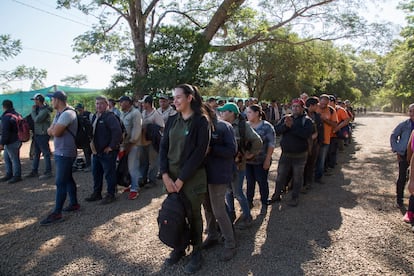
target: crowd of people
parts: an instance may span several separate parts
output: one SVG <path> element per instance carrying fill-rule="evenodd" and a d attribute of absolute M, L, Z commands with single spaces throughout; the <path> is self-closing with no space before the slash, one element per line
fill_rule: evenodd
<path fill-rule="evenodd" d="M 53 176 L 49 140 L 53 136 L 56 195 L 54 210 L 39 224 L 50 225 L 63 220 L 62 212 L 78 211 L 81 207 L 77 195 L 76 183 L 73 177 L 78 151 L 75 139 L 80 120 L 89 120 L 92 130 L 90 143 L 82 147 L 85 163 L 84 172 L 91 172 L 93 179 L 92 193 L 85 200 L 89 202 L 98 201 L 102 204 L 111 204 L 117 199 L 117 161 L 122 154 L 127 160 L 131 185 L 123 190 L 128 196 L 128 200 L 136 200 L 143 186 L 153 187 L 160 178 L 167 193 L 182 193 L 191 202 L 191 239 L 192 251 L 190 260 L 184 268 L 187 273 L 193 273 L 200 269 L 202 261 L 201 251 L 224 242 L 221 258 L 224 262 L 232 259 L 236 252 L 235 229 L 244 230 L 252 224 L 251 210 L 254 206 L 255 187 L 257 182 L 260 196 L 260 215 L 265 215 L 269 205 L 282 201 L 293 208 L 299 205 L 300 194 L 305 193 L 316 183 L 325 184 L 324 176 L 331 174 L 337 163 L 337 153 L 350 143 L 354 114 L 349 100 L 341 101 L 333 95 L 322 94 L 318 97 L 309 97 L 304 93 L 283 106 L 274 100 L 269 103 L 259 103 L 257 99 L 221 102 L 212 97 L 204 101 L 197 87 L 184 83 L 174 88 L 173 99 L 161 94 L 158 99 L 159 109 L 155 108 L 153 96 L 147 95 L 137 101 L 125 95 L 116 100 L 100 96 L 95 99 L 95 112 L 88 112 L 81 102 L 73 108 L 67 104 L 67 95 L 61 90 L 47 95 L 51 100 L 51 106 L 47 105 L 43 95 L 37 94 L 32 98 L 34 105 L 30 116 L 33 121 L 33 137 L 34 151 L 31 171 L 25 177 L 49 178 Z M 17 129 L 11 114 L 17 114 L 11 101 L 5 100 L 3 105 L 4 112 L 2 118 L 3 129 L 0 146 L 5 152 L 6 173 L 0 181 L 12 183 L 21 181 L 21 168 L 19 154 L 21 143 L 17 137 Z M 281 154 L 278 164 L 275 189 L 270 197 L 269 184 L 269 172 L 272 162 L 272 156 L 278 140 L 280 140 Z M 186 254 L 185 248 L 174 248 L 164 263 L 173 266 Z M 202 209 L 205 213 L 207 238 L 202 241 L 203 225 Z M 40 176 L 38 170 L 41 153 L 45 163 L 45 171 Z M 401 180 L 397 187 L 397 204 L 401 204 Z M 401 179 L 406 177 L 401 171 L 409 165 L 402 161 L 400 165 Z M 240 216 L 236 216 L 234 198 L 241 208 Z M 404 134 L 403 139 L 408 143 L 409 135 Z M 414 105 L 413 116 L 410 128 L 414 127 Z M 408 216 L 414 216 L 414 209 L 408 212 Z M 106 192 L 103 196 L 104 179 L 106 183 Z M 52 121 L 52 109 L 57 112 Z M 64 207 L 67 195 L 70 202 Z"/>

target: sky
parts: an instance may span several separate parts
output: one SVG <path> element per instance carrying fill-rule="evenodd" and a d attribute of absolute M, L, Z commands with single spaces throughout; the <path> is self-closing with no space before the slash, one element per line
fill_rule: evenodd
<path fill-rule="evenodd" d="M 73 39 L 88 30 L 94 21 L 93 17 L 86 16 L 74 9 L 70 10 L 56 10 L 56 0 L 0 0 L 0 34 L 10 34 L 13 39 L 20 39 L 23 47 L 22 52 L 14 58 L 6 61 L 0 61 L 0 71 L 11 70 L 21 65 L 48 70 L 48 77 L 44 82 L 46 86 L 63 85 L 61 81 L 65 77 L 83 74 L 87 76 L 89 82 L 82 87 L 89 88 L 108 88 L 111 77 L 115 72 L 115 61 L 110 64 L 101 60 L 95 55 L 76 63 L 72 58 L 75 54 L 72 50 Z M 367 4 L 370 10 L 362 12 L 372 21 L 390 21 L 397 25 L 404 24 L 404 14 L 395 8 L 400 0 L 377 0 L 375 4 Z M 30 90 L 30 81 L 16 81 L 9 84 L 14 90 Z"/>

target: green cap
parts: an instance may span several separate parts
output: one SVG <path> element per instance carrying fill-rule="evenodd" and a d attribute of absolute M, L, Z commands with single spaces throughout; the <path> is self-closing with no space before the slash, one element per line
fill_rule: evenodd
<path fill-rule="evenodd" d="M 240 113 L 238 106 L 234 103 L 233 102 L 229 102 L 222 106 L 217 108 L 217 110 L 221 112 L 224 111 L 229 111 L 235 113 L 236 115 Z"/>

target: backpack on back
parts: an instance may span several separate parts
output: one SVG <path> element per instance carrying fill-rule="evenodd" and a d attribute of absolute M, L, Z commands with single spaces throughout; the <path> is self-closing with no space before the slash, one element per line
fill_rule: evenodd
<path fill-rule="evenodd" d="M 7 114 L 7 116 L 10 116 L 16 122 L 18 139 L 22 142 L 26 142 L 30 140 L 30 126 L 27 120 L 23 118 L 22 117 L 19 113 L 19 115 L 11 114 Z"/>
<path fill-rule="evenodd" d="M 65 109 L 68 110 L 73 110 L 76 114 L 77 121 L 78 125 L 77 126 L 77 130 L 76 134 L 72 133 L 67 127 L 68 132 L 74 137 L 76 146 L 78 149 L 82 149 L 88 147 L 91 141 L 93 133 L 93 128 L 91 123 L 88 119 L 84 117 L 79 115 L 76 111 L 70 108 Z"/>
<path fill-rule="evenodd" d="M 180 193 L 169 193 L 167 197 L 162 204 L 157 220 L 159 228 L 159 233 L 158 235 L 161 241 L 168 246 L 175 249 L 184 250 L 191 242 L 191 238 L 190 231 L 191 227 L 190 223 L 192 215 L 191 212 L 191 204 L 182 192 Z"/>

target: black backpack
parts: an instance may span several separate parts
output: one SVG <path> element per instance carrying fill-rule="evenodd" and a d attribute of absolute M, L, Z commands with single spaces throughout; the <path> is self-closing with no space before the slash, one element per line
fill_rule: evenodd
<path fill-rule="evenodd" d="M 89 147 L 91 141 L 93 136 L 93 128 L 91 123 L 89 119 L 84 116 L 79 115 L 75 110 L 70 108 L 66 108 L 64 111 L 70 109 L 68 110 L 72 110 L 76 113 L 77 121 L 78 125 L 76 135 L 69 130 L 69 128 L 67 128 L 68 132 L 74 137 L 76 146 L 79 149 L 81 149 Z"/>
<path fill-rule="evenodd" d="M 184 250 L 191 242 L 191 237 L 190 232 L 191 226 L 190 222 L 192 217 L 191 210 L 191 203 L 182 192 L 180 193 L 169 193 L 167 197 L 162 204 L 157 220 L 159 228 L 159 238 L 163 243 L 172 248 L 180 250 Z"/>

